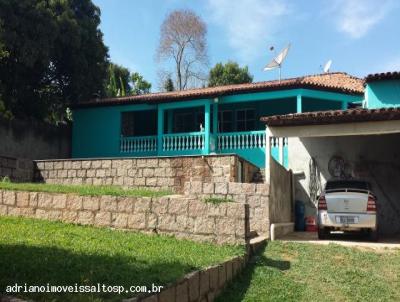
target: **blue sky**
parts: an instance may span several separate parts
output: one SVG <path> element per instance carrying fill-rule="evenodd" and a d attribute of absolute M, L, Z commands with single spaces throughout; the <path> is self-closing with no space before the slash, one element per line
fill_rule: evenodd
<path fill-rule="evenodd" d="M 153 84 L 152 91 L 158 91 L 158 64 L 155 60 L 155 53 L 158 45 L 160 26 L 167 14 L 176 9 L 192 9 L 206 22 L 208 30 L 207 37 L 210 67 L 219 62 L 236 61 L 241 65 L 248 65 L 255 81 L 277 79 L 277 71 L 263 72 L 263 67 L 272 57 L 269 47 L 273 44 L 278 50 L 284 47 L 290 42 L 292 46 L 282 71 L 283 77 L 290 77 L 321 72 L 321 67 L 329 58 L 333 60 L 331 71 L 343 71 L 362 77 L 370 73 L 386 71 L 400 70 L 400 0 L 311 0 L 196 0 L 191 1 L 175 0 L 93 0 L 96 5 L 100 7 L 102 14 L 101 30 L 104 34 L 105 43 L 108 47 L 111 60 L 141 74 Z"/>

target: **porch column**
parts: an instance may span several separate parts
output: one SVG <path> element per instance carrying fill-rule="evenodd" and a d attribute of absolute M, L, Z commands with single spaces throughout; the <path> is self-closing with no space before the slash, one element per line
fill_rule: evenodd
<path fill-rule="evenodd" d="M 161 155 L 162 151 L 162 141 L 164 129 L 164 109 L 159 107 L 158 106 L 158 110 L 157 129 L 157 154 L 160 155 Z"/>
<path fill-rule="evenodd" d="M 301 113 L 302 111 L 302 97 L 300 93 L 298 96 L 297 94 L 297 113 Z"/>
<path fill-rule="evenodd" d="M 346 107 L 348 107 L 348 103 L 345 101 L 343 101 L 342 104 L 342 108 L 340 109 L 345 110 L 349 109 Z"/>
<path fill-rule="evenodd" d="M 270 183 L 270 167 L 271 149 L 271 134 L 270 130 L 267 125 L 266 127 L 265 146 L 266 150 L 265 151 L 266 156 L 265 161 L 265 181 L 266 183 Z"/>
<path fill-rule="evenodd" d="M 172 133 L 173 123 L 173 112 L 172 110 L 168 110 L 167 113 L 167 124 L 168 126 L 167 133 L 170 134 Z"/>
<path fill-rule="evenodd" d="M 218 103 L 214 102 L 213 105 L 213 134 L 216 135 L 218 131 Z"/>
<path fill-rule="evenodd" d="M 204 143 L 204 154 L 209 154 L 210 152 L 210 114 L 211 108 L 210 103 L 206 103 L 205 106 L 204 127 L 205 138 Z"/>
<path fill-rule="evenodd" d="M 279 162 L 283 167 L 284 159 L 284 139 L 283 137 L 279 137 L 278 140 L 279 156 Z"/>

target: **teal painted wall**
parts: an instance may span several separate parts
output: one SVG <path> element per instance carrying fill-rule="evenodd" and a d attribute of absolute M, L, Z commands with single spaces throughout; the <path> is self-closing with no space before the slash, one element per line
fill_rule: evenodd
<path fill-rule="evenodd" d="M 302 112 L 324 111 L 327 110 L 335 110 L 342 109 L 342 103 L 340 100 L 334 101 L 317 99 L 315 98 L 303 97 L 302 100 Z"/>
<path fill-rule="evenodd" d="M 400 80 L 382 80 L 380 81 L 372 82 L 367 84 L 366 89 L 366 93 L 367 107 L 371 109 L 380 108 L 396 107 L 400 107 Z"/>

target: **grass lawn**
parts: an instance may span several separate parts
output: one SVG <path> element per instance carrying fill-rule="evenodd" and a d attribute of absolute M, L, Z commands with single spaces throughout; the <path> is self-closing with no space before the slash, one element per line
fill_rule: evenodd
<path fill-rule="evenodd" d="M 73 193 L 81 195 L 88 195 L 93 196 L 106 195 L 119 196 L 130 197 L 128 196 L 137 197 L 158 197 L 172 194 L 172 192 L 164 190 L 158 191 L 140 188 L 129 189 L 125 189 L 121 187 L 117 186 L 104 186 L 82 185 L 67 185 L 55 184 L 33 183 L 16 183 L 4 181 L 0 181 L 0 189 L 8 190 L 27 191 L 41 192 L 58 193 Z"/>
<path fill-rule="evenodd" d="M 268 244 L 264 252 L 255 259 L 254 263 L 247 268 L 242 276 L 227 288 L 217 300 L 233 302 L 238 301 L 370 301 L 400 301 L 400 250 L 387 250 L 380 253 L 333 245 L 326 246 L 296 243 L 284 243 L 275 241 Z"/>
<path fill-rule="evenodd" d="M 99 228 L 24 218 L 0 217 L 0 294 L 4 292 L 7 285 L 14 285 L 15 283 L 33 285 L 44 285 L 48 283 L 52 285 L 95 285 L 99 283 L 109 285 L 122 285 L 127 288 L 133 285 L 164 285 L 181 277 L 188 272 L 221 262 L 227 259 L 244 253 L 244 248 L 236 246 L 219 246 L 197 243 L 185 240 L 179 240 L 166 236 L 150 235 Z M 36 301 L 119 301 L 125 297 L 131 297 L 136 294 L 109 294 L 105 293 L 85 294 L 49 294 L 20 294 L 15 296 L 34 299 Z"/>

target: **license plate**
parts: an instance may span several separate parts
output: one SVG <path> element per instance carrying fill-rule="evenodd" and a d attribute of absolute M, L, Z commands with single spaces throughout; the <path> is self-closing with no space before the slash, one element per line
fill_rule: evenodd
<path fill-rule="evenodd" d="M 336 216 L 336 219 L 337 223 L 346 224 L 354 224 L 358 223 L 358 217 L 354 216 Z"/>

